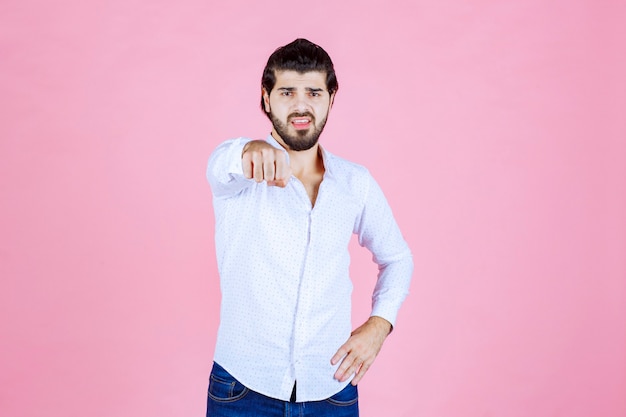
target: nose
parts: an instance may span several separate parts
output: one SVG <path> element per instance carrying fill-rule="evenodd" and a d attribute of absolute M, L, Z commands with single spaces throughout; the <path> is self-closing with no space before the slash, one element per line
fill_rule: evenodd
<path fill-rule="evenodd" d="M 310 110 L 310 104 L 309 106 L 308 98 L 306 94 L 298 94 L 295 101 L 294 106 L 294 110 L 301 113 Z"/>

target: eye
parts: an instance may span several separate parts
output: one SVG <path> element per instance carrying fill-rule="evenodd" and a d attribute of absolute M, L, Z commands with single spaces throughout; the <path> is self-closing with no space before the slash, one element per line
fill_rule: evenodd
<path fill-rule="evenodd" d="M 310 91 L 310 96 L 313 97 L 319 97 L 321 94 L 318 92 L 312 91 L 311 93 Z"/>
<path fill-rule="evenodd" d="M 281 96 L 283 96 L 287 97 L 292 95 L 292 92 L 291 91 L 283 90 L 280 93 Z"/>

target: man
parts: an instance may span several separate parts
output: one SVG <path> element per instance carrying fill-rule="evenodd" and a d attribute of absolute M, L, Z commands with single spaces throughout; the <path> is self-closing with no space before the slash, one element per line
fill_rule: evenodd
<path fill-rule="evenodd" d="M 318 144 L 338 87 L 332 60 L 322 48 L 304 39 L 298 39 L 271 54 L 263 74 L 261 107 L 273 124 L 273 130 L 266 140 L 234 139 L 219 145 L 209 159 L 207 174 L 213 192 L 216 223 L 216 252 L 222 292 L 221 319 L 209 386 L 207 416 L 358 416 L 358 396 L 356 386 L 373 362 L 395 321 L 398 310 L 407 293 L 413 268 L 412 257 L 380 189 L 366 169 L 331 154 Z M 374 292 L 372 314 L 366 322 L 351 333 L 351 289 L 348 244 L 353 233 L 357 234 L 360 243 L 371 251 L 380 271 Z"/>

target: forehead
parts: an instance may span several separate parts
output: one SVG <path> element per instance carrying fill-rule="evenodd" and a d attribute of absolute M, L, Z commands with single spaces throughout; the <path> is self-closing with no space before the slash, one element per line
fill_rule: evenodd
<path fill-rule="evenodd" d="M 289 70 L 275 70 L 275 76 L 276 82 L 274 88 L 289 87 L 310 87 L 326 89 L 326 73 L 322 71 L 314 71 L 300 72 Z"/>

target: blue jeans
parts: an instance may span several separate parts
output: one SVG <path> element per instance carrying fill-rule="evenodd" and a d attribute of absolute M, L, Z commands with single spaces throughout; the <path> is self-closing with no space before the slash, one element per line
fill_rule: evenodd
<path fill-rule="evenodd" d="M 214 362 L 209 381 L 207 408 L 207 417 L 358 417 L 358 394 L 357 387 L 350 384 L 340 392 L 325 400 L 297 403 L 284 401 L 268 397 L 251 390 L 244 386 L 218 364 Z"/>

